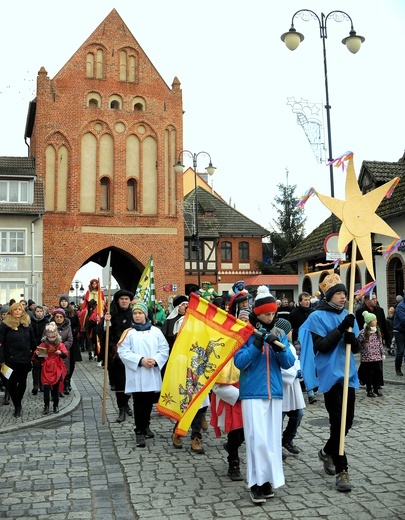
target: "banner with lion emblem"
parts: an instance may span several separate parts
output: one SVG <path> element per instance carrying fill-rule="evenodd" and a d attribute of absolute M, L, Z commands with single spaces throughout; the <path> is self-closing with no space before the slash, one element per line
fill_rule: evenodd
<path fill-rule="evenodd" d="M 168 361 L 157 408 L 158 412 L 175 420 L 178 424 L 175 433 L 181 436 L 186 436 L 193 419 L 222 369 L 240 347 L 244 344 L 254 331 L 252 326 L 241 321 L 214 305 L 192 293 L 190 297 L 188 308 Z"/>

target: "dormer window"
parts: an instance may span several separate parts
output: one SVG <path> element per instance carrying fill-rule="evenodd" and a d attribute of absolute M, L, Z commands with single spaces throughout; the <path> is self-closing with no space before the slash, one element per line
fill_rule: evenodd
<path fill-rule="evenodd" d="M 32 203 L 32 197 L 30 187 L 30 183 L 27 181 L 5 180 L 0 182 L 0 203 L 16 203 L 25 204 Z"/>

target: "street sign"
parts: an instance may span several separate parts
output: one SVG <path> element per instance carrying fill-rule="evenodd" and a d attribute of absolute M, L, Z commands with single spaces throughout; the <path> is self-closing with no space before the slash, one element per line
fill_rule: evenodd
<path fill-rule="evenodd" d="M 339 233 L 332 233 L 327 236 L 324 241 L 323 247 L 326 254 L 326 260 L 331 261 L 341 259 L 339 260 L 345 261 L 346 259 L 347 245 L 343 252 L 339 253 L 338 250 L 338 245 Z"/>
<path fill-rule="evenodd" d="M 167 292 L 171 292 L 173 289 L 173 288 L 172 284 L 165 284 L 163 287 L 163 291 Z"/>

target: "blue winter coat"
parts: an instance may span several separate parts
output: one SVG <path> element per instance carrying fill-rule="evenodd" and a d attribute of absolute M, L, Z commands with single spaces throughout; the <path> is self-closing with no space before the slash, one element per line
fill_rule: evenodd
<path fill-rule="evenodd" d="M 283 399 L 283 386 L 280 368 L 288 369 L 294 365 L 295 359 L 289 347 L 289 343 L 284 331 L 275 327 L 271 332 L 279 337 L 279 341 L 286 346 L 285 352 L 279 353 L 274 352 L 270 345 L 265 343 L 263 348 L 263 352 L 253 345 L 254 336 L 251 336 L 245 344 L 234 356 L 234 364 L 240 370 L 239 389 L 239 395 L 240 399 Z"/>

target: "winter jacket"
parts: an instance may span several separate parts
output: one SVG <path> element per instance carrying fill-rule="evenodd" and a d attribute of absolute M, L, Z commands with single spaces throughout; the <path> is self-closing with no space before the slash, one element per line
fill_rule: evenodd
<path fill-rule="evenodd" d="M 360 333 L 358 339 L 361 346 L 360 355 L 360 362 L 367 362 L 380 361 L 383 359 L 384 351 L 384 347 L 381 338 L 379 338 L 376 332 L 369 334 L 368 342 L 366 341 L 365 334 L 365 328 Z"/>
<path fill-rule="evenodd" d="M 37 345 L 33 329 L 30 324 L 30 318 L 25 312 L 21 319 L 17 319 L 10 315 L 6 315 L 3 321 L 0 325 L 0 364 L 5 363 L 10 366 L 17 364 L 31 365 L 31 356 Z"/>
<path fill-rule="evenodd" d="M 32 317 L 31 318 L 31 325 L 33 329 L 35 336 L 37 344 L 38 345 L 40 344 L 43 338 L 43 335 L 46 324 L 49 322 L 49 318 L 47 316 L 43 316 L 40 320 L 34 316 Z"/>
<path fill-rule="evenodd" d="M 68 357 L 63 360 L 68 374 L 70 374 L 70 350 L 72 346 L 73 342 L 73 336 L 69 319 L 66 317 L 62 324 L 57 324 L 58 331 L 61 338 L 61 341 L 64 345 L 69 353 Z M 50 320 L 54 322 L 54 319 Z"/>
<path fill-rule="evenodd" d="M 292 310 L 288 318 L 291 324 L 293 332 L 292 337 L 293 343 L 298 339 L 298 331 L 301 325 L 305 322 L 308 317 L 314 310 L 309 307 L 304 307 L 300 305 Z"/>
<path fill-rule="evenodd" d="M 404 300 L 398 304 L 395 310 L 393 328 L 394 332 L 400 332 L 405 333 L 405 298 L 404 296 Z"/>
<path fill-rule="evenodd" d="M 262 349 L 258 349 L 253 343 L 255 339 L 252 335 L 242 348 L 235 353 L 234 360 L 234 364 L 240 371 L 239 388 L 241 400 L 246 399 L 283 399 L 283 388 L 281 372 L 281 368 L 287 369 L 294 365 L 295 359 L 290 349 L 288 340 L 283 330 L 274 327 L 271 332 L 279 337 L 279 341 L 285 345 L 285 351 L 280 353 L 274 352 L 272 348 L 269 344 L 265 343 Z"/>

